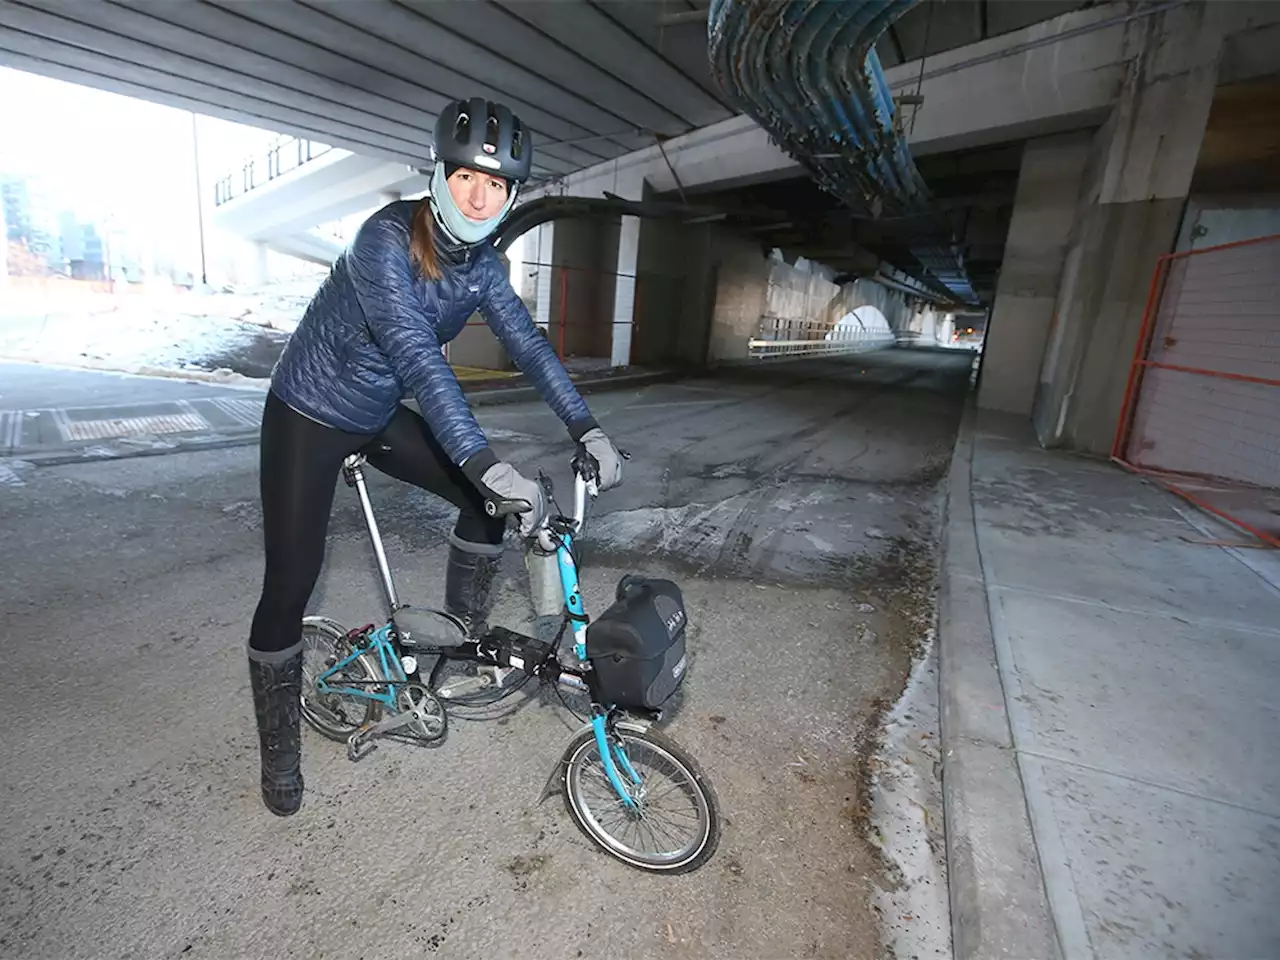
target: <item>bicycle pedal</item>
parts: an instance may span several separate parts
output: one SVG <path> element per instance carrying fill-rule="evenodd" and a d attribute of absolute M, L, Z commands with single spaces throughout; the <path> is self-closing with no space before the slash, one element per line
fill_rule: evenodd
<path fill-rule="evenodd" d="M 378 745 L 373 739 L 363 735 L 363 731 L 357 731 L 348 738 L 348 757 L 350 761 L 357 762 L 363 759 L 378 749 Z"/>
<path fill-rule="evenodd" d="M 511 667 L 494 666 L 486 665 L 478 668 L 477 673 L 480 675 L 489 677 L 492 687 L 500 688 L 508 677 L 518 672 L 515 668 Z"/>
<path fill-rule="evenodd" d="M 441 700 L 452 700 L 491 688 L 494 681 L 489 675 L 478 675 L 461 677 L 450 681 L 442 685 L 433 692 Z"/>

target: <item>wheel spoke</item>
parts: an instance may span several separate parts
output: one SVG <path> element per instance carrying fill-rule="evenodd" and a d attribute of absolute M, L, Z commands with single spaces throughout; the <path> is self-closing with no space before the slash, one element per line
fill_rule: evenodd
<path fill-rule="evenodd" d="M 650 793 L 646 793 L 646 803 L 653 803 L 661 800 L 669 796 L 673 793 L 679 793 L 687 796 L 684 783 L 680 781 L 674 781 L 665 785 L 665 789 L 659 788 L 661 792 Z"/>
<path fill-rule="evenodd" d="M 647 819 L 653 829 L 661 829 L 664 835 L 672 841 L 673 849 L 682 849 L 689 841 L 683 838 L 690 836 L 690 824 L 675 824 L 661 816 L 648 815 Z"/>
<path fill-rule="evenodd" d="M 663 831 L 661 840 L 659 834 L 658 822 L 648 815 L 644 815 L 641 820 L 646 826 L 654 842 L 654 852 L 667 852 L 680 849 L 683 844 L 677 840 L 673 844 L 671 835 Z"/>
<path fill-rule="evenodd" d="M 586 740 L 575 754 L 566 783 L 567 795 L 583 829 L 609 852 L 634 865 L 649 869 L 682 868 L 705 857 L 714 846 L 706 843 L 714 828 L 714 804 L 687 763 L 664 747 L 661 740 L 642 734 L 622 733 L 622 749 L 640 781 L 642 797 L 633 808 L 617 794 L 596 747 Z M 627 789 L 632 790 L 632 779 L 623 772 Z"/>

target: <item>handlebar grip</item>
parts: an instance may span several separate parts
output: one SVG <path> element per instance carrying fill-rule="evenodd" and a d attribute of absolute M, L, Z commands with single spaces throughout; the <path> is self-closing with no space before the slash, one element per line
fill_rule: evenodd
<path fill-rule="evenodd" d="M 505 517 L 530 511 L 533 507 L 527 500 L 519 499 L 502 499 L 486 498 L 484 505 L 485 512 L 490 517 Z"/>

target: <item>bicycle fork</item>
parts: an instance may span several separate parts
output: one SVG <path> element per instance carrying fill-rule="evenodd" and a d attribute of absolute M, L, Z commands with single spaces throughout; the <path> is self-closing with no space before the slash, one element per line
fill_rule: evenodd
<path fill-rule="evenodd" d="M 596 744 L 606 776 L 610 784 L 624 805 L 629 809 L 634 810 L 638 807 L 637 799 L 643 799 L 643 781 L 635 770 L 621 745 L 609 735 L 605 714 L 598 709 L 593 715 L 591 723 L 593 728 Z M 623 773 L 637 788 L 635 795 L 623 782 Z"/>

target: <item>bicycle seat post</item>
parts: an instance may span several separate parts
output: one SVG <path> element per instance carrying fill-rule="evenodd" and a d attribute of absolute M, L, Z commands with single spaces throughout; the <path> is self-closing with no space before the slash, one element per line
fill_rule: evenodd
<path fill-rule="evenodd" d="M 343 473 L 345 481 L 356 488 L 364 517 L 374 551 L 390 613 L 394 613 L 400 605 L 384 548 L 369 496 L 362 467 L 366 460 L 362 454 L 352 454 L 343 461 Z"/>

